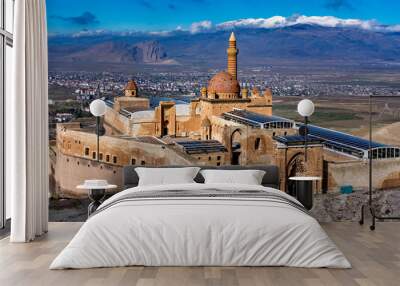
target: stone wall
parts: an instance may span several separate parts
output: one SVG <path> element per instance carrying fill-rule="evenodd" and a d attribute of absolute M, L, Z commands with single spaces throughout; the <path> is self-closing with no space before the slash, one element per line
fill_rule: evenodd
<path fill-rule="evenodd" d="M 200 165 L 215 166 L 221 166 L 226 164 L 230 162 L 226 162 L 225 152 L 212 152 L 214 153 L 209 153 L 203 154 L 205 153 L 199 154 L 195 154 L 191 155 L 197 160 L 197 163 L 195 163 Z"/>
<path fill-rule="evenodd" d="M 320 222 L 343 221 L 358 221 L 360 218 L 360 211 L 362 204 L 368 203 L 368 191 L 365 189 L 361 190 L 358 190 L 350 194 L 332 193 L 323 194 L 319 193 L 314 195 L 314 205 L 310 213 Z M 373 204 L 376 211 L 377 215 L 382 216 L 388 215 L 393 216 L 400 216 L 400 189 L 391 189 L 389 190 L 378 190 L 373 192 Z M 366 217 L 370 217 L 368 211 L 365 211 Z M 365 223 L 369 223 L 367 219 Z"/>
<path fill-rule="evenodd" d="M 222 100 L 216 100 L 204 99 L 202 98 L 200 102 L 200 107 L 202 116 L 204 117 L 219 116 L 224 113 L 232 111 L 235 108 L 246 109 L 247 105 L 252 101 L 249 99 L 238 99 L 226 100 L 220 99 Z"/>
<path fill-rule="evenodd" d="M 130 132 L 130 119 L 119 114 L 119 112 L 107 106 L 106 108 L 106 112 L 104 116 L 104 122 L 107 132 L 108 135 L 121 134 L 129 134 Z"/>
<path fill-rule="evenodd" d="M 50 154 L 51 163 L 50 170 L 50 179 L 53 196 L 58 197 L 79 197 L 86 196 L 86 190 L 77 190 L 76 186 L 87 179 L 106 179 L 110 183 L 120 185 L 122 184 L 122 167 L 128 165 L 147 165 L 154 166 L 177 165 L 193 165 L 197 160 L 175 149 L 168 145 L 155 143 L 150 143 L 133 140 L 129 140 L 117 137 L 105 136 L 100 136 L 100 154 L 99 158 L 100 162 L 97 162 L 97 135 L 85 132 L 79 129 L 79 124 L 57 124 L 57 138 L 56 143 L 52 146 Z"/>
<path fill-rule="evenodd" d="M 122 109 L 132 112 L 139 110 L 147 110 L 150 108 L 150 104 L 149 99 L 145 98 L 133 97 L 124 96 L 122 97 L 116 97 L 115 100 L 115 105 L 114 107 L 116 111 L 118 111 Z"/>
<path fill-rule="evenodd" d="M 138 162 L 145 162 L 141 165 L 180 165 L 191 164 L 191 161 L 177 153 L 166 145 L 162 144 L 152 144 L 133 140 L 129 140 L 117 137 L 105 136 L 100 136 L 100 161 L 113 165 L 122 166 L 131 165 L 133 160 L 138 164 Z M 67 124 L 59 124 L 57 130 L 57 150 L 65 155 L 69 155 L 75 157 L 82 157 L 85 159 L 97 159 L 97 138 L 95 134 L 81 131 L 79 129 L 75 130 L 68 129 Z"/>
<path fill-rule="evenodd" d="M 200 115 L 194 115 L 192 116 L 181 116 L 177 117 L 176 126 L 176 136 L 179 137 L 190 137 L 194 135 L 192 134 L 199 134 L 201 129 L 201 119 Z"/>
<path fill-rule="evenodd" d="M 329 176 L 329 191 L 338 191 L 339 187 L 345 185 L 352 185 L 354 189 L 359 189 L 368 187 L 369 169 L 369 160 L 353 160 L 346 162 L 335 162 L 329 161 L 327 165 Z M 379 189 L 395 188 L 400 186 L 400 158 L 394 159 L 373 160 L 373 187 Z"/>
<path fill-rule="evenodd" d="M 82 190 L 76 189 L 76 186 L 82 184 L 84 180 L 93 179 L 105 179 L 111 184 L 115 184 L 119 186 L 119 189 L 109 190 L 113 192 L 122 190 L 122 167 L 94 161 L 87 159 L 65 155 L 60 152 L 56 152 L 57 156 L 50 159 L 50 188 L 52 197 L 59 198 L 80 198 L 87 197 L 87 190 Z"/>

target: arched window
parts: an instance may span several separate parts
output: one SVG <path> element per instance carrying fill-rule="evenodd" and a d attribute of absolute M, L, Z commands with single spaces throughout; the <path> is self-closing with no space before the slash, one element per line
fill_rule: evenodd
<path fill-rule="evenodd" d="M 287 178 L 299 176 L 304 176 L 306 172 L 305 165 L 305 161 L 304 154 L 302 153 L 298 153 L 292 157 L 287 166 Z M 290 194 L 293 194 L 295 190 L 295 182 L 291 180 L 288 180 L 287 192 Z"/>
<path fill-rule="evenodd" d="M 259 150 L 261 143 L 261 138 L 257 137 L 255 141 L 254 149 L 257 150 Z"/>
<path fill-rule="evenodd" d="M 240 165 L 241 157 L 241 145 L 240 141 L 241 133 L 240 129 L 237 129 L 232 133 L 231 138 L 231 164 L 234 165 Z"/>

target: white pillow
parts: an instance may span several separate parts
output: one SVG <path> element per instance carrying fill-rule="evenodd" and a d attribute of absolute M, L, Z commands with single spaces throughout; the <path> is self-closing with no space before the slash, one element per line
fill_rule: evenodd
<path fill-rule="evenodd" d="M 138 186 L 159 185 L 172 184 L 176 184 L 195 183 L 194 179 L 201 168 L 195 167 L 173 168 L 148 168 L 138 167 L 134 169 L 138 175 L 139 179 Z"/>
<path fill-rule="evenodd" d="M 206 184 L 216 183 L 237 184 L 260 185 L 264 176 L 267 172 L 260 170 L 219 170 L 207 169 L 200 172 L 204 178 Z"/>

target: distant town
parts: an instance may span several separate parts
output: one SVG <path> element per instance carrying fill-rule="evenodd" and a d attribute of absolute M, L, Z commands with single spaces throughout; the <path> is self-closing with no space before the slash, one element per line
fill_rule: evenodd
<path fill-rule="evenodd" d="M 124 86 L 129 79 L 134 78 L 143 94 L 147 96 L 160 96 L 164 97 L 175 96 L 186 96 L 193 97 L 199 95 L 201 86 L 205 86 L 211 75 L 216 73 L 216 69 L 204 72 L 176 72 L 138 73 L 130 75 L 121 73 L 93 72 L 50 72 L 49 79 L 49 87 L 63 87 L 74 90 L 70 98 L 74 97 L 78 100 L 92 97 L 97 95 L 108 96 L 112 96 L 122 92 Z M 391 86 L 389 79 L 387 86 L 381 82 L 369 82 L 368 79 L 355 79 L 351 81 L 343 79 L 343 75 L 339 72 L 333 72 L 330 74 L 321 75 L 307 74 L 288 74 L 274 73 L 267 67 L 260 68 L 249 68 L 239 72 L 242 74 L 241 82 L 241 86 L 247 86 L 249 81 L 254 86 L 260 88 L 268 86 L 272 91 L 274 96 L 358 96 L 367 95 L 370 93 L 378 93 L 381 95 L 400 95 L 400 86 Z M 50 99 L 53 99 L 51 92 L 50 93 Z"/>

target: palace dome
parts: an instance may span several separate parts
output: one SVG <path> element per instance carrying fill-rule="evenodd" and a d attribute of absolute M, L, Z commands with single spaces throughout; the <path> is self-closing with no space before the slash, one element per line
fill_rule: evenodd
<path fill-rule="evenodd" d="M 213 76 L 208 85 L 208 92 L 210 93 L 223 94 L 234 94 L 232 93 L 239 94 L 240 92 L 240 86 L 238 81 L 233 78 L 231 74 L 225 71 L 221 72 L 220 72 Z"/>
<path fill-rule="evenodd" d="M 125 85 L 125 90 L 137 90 L 137 86 L 134 80 L 129 80 L 126 86 Z"/>

